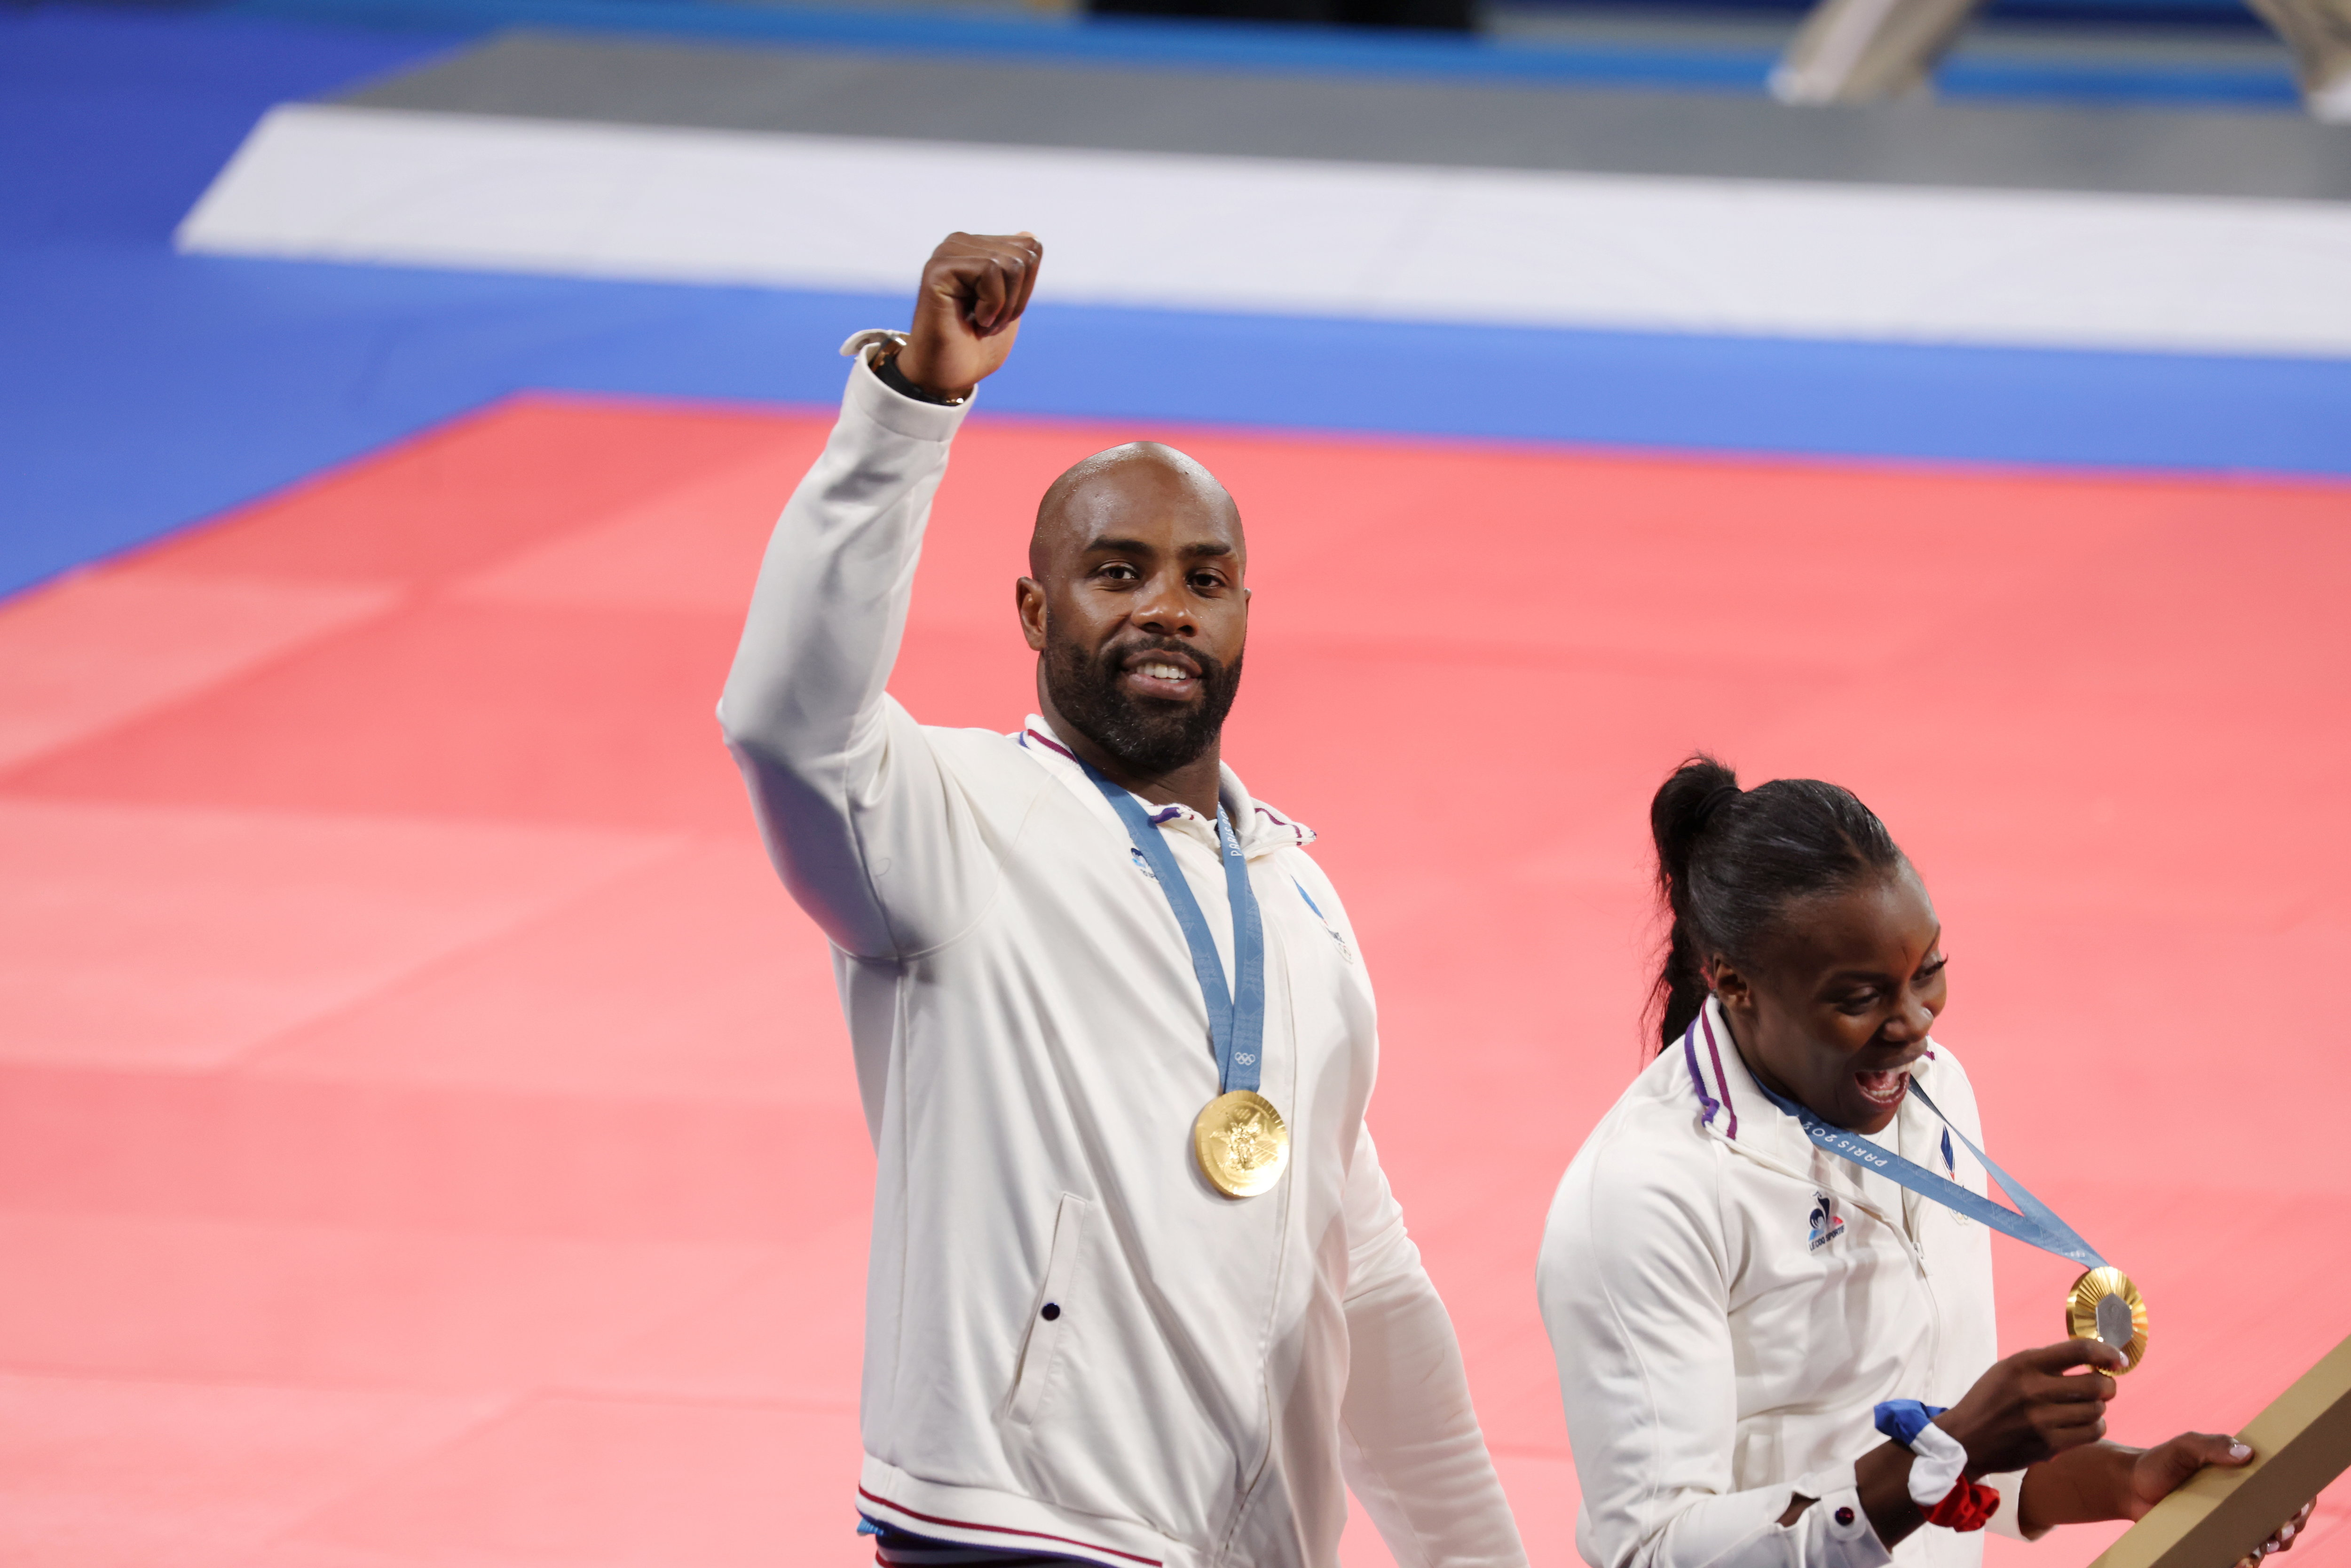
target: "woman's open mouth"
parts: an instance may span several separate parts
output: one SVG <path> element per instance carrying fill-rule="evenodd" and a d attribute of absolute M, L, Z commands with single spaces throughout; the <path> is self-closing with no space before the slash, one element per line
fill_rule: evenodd
<path fill-rule="evenodd" d="M 1873 1103 L 1884 1107 L 1898 1106 L 1907 1092 L 1910 1077 L 1908 1069 L 1900 1069 L 1860 1071 L 1854 1075 L 1862 1094 Z"/>

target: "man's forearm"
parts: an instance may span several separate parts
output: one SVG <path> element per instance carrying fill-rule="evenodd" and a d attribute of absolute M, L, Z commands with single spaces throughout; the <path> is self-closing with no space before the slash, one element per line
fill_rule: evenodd
<path fill-rule="evenodd" d="M 918 916 L 954 925 L 972 883 L 958 874 L 938 768 L 906 715 L 893 712 L 884 691 L 902 636 L 924 527 L 965 409 L 893 391 L 866 362 L 877 339 L 898 344 L 898 334 L 882 331 L 855 335 L 842 351 L 860 355 L 826 448 L 790 497 L 771 539 L 718 711 L 723 731 L 743 770 L 773 859 L 794 895 L 843 950 L 863 956 L 891 956 L 908 940 L 927 940 L 905 923 Z M 1032 237 L 954 235 L 925 263 L 903 350 L 919 385 L 968 390 L 1001 365 L 1012 346 L 1042 251 Z M 902 869 L 887 896 L 873 872 L 893 862 Z"/>
<path fill-rule="evenodd" d="M 755 776 L 795 777 L 830 794 L 826 770 L 870 731 L 902 633 L 913 567 L 931 501 L 972 389 L 1005 361 L 1036 278 L 1043 250 L 1032 235 L 992 236 L 955 233 L 942 242 L 923 268 L 909 331 L 855 334 L 841 351 L 858 355 L 838 423 L 822 454 L 786 506 L 759 574 L 743 637 L 719 708 L 727 739 Z M 872 355 L 884 347 L 902 361 L 907 392 L 893 391 L 871 367 Z"/>
<path fill-rule="evenodd" d="M 913 562 L 961 411 L 916 402 L 892 392 L 862 366 L 852 371 L 839 421 L 822 454 L 788 502 L 763 563 L 719 713 L 730 742 L 770 763 L 791 768 L 845 750 L 860 716 L 878 704 L 902 635 Z"/>
<path fill-rule="evenodd" d="M 1524 1551 L 1478 1424 L 1454 1329 L 1427 1275 L 1416 1268 L 1346 1302 L 1351 1354 L 1344 1410 L 1350 1481 L 1402 1566 L 1443 1565 L 1447 1568 L 1515 1568 L 1525 1562 Z"/>
<path fill-rule="evenodd" d="M 885 687 L 901 638 L 923 526 L 961 411 L 917 403 L 889 392 L 862 365 L 852 371 L 841 416 L 823 453 L 791 497 L 773 535 L 719 710 L 722 729 L 740 765 L 776 867 L 796 898 L 841 948 L 862 956 L 890 956 L 905 935 L 869 873 L 875 836 L 921 834 L 920 769 L 905 747 L 891 748 Z"/>

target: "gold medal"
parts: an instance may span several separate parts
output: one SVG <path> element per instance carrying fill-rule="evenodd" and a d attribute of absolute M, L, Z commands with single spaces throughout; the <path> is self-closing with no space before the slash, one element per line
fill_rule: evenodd
<path fill-rule="evenodd" d="M 2072 1286 L 2066 1301 L 2066 1325 L 2069 1337 L 2095 1339 L 2124 1353 L 2128 1362 L 2127 1372 L 2141 1364 L 2147 1343 L 2147 1312 L 2142 1297 L 2130 1279 L 2114 1267 L 2099 1267 L 2085 1272 Z"/>
<path fill-rule="evenodd" d="M 1221 1094 L 1205 1105 L 1194 1123 L 1194 1150 L 1202 1174 L 1216 1189 L 1228 1197 L 1252 1197 L 1270 1190 L 1280 1180 L 1290 1153 L 1290 1133 L 1274 1105 L 1253 1091 L 1237 1090 Z"/>

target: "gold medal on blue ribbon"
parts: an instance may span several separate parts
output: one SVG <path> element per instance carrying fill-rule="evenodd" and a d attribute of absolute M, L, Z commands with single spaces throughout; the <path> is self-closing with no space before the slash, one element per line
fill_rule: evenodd
<path fill-rule="evenodd" d="M 1270 1189 L 1279 1180 L 1289 1158 L 1290 1133 L 1275 1106 L 1253 1091 L 1237 1090 L 1218 1095 L 1203 1108 L 1194 1123 L 1194 1153 L 1202 1175 L 1220 1194 L 1236 1198 L 1256 1196 Z"/>
<path fill-rule="evenodd" d="M 1236 1199 L 1261 1195 L 1278 1184 L 1287 1166 L 1290 1132 L 1274 1105 L 1258 1092 L 1262 1070 L 1266 997 L 1263 925 L 1241 846 L 1222 805 L 1217 810 L 1216 830 L 1231 915 L 1234 974 L 1230 985 L 1196 899 L 1157 826 L 1134 797 L 1081 759 L 1081 764 L 1124 826 L 1134 852 L 1148 868 L 1184 936 L 1205 1006 L 1220 1092 L 1196 1115 L 1192 1138 L 1196 1163 L 1204 1179 L 1219 1194 Z"/>
<path fill-rule="evenodd" d="M 2096 1340 L 2123 1353 L 2128 1362 L 2123 1372 L 2137 1368 L 2143 1357 L 2147 1344 L 2147 1311 L 2138 1290 L 2126 1275 L 2109 1265 L 2087 1270 L 2074 1284 L 2067 1296 L 2065 1314 L 2068 1337 Z"/>
<path fill-rule="evenodd" d="M 2128 1277 L 2111 1266 L 2072 1228 L 1949 1120 L 1914 1077 L 1907 1091 L 1972 1154 L 2018 1207 L 2012 1210 L 1855 1132 L 1831 1124 L 1815 1113 L 1759 1082 L 1758 1087 L 1773 1104 L 1797 1120 L 1808 1138 L 1817 1147 L 2013 1238 L 2087 1267 L 2067 1294 L 2066 1315 L 2068 1337 L 2095 1340 L 2125 1354 L 2128 1371 L 2139 1364 L 2147 1343 L 2147 1314 L 2143 1298 Z M 1689 1048 L 1703 1014 L 1684 1040 Z M 1952 1158 L 1948 1137 L 1943 1145 L 1947 1162 Z"/>

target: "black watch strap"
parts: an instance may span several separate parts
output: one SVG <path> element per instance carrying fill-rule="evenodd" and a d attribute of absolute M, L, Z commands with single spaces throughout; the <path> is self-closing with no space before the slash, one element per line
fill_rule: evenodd
<path fill-rule="evenodd" d="M 891 391 L 915 400 L 940 406 L 956 406 L 966 400 L 942 396 L 914 384 L 898 367 L 896 351 L 884 351 L 874 355 L 871 362 L 874 373 Z"/>

